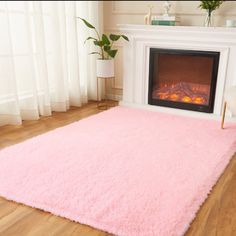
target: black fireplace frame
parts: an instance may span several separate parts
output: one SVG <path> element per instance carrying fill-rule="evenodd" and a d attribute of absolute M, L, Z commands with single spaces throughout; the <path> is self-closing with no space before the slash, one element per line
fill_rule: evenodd
<path fill-rule="evenodd" d="M 209 113 L 213 113 L 214 107 L 216 87 L 217 80 L 218 74 L 219 61 L 220 57 L 220 52 L 212 51 L 202 51 L 188 50 L 170 49 L 150 48 L 149 67 L 149 74 L 148 97 L 148 104 L 168 107 L 196 111 Z M 213 63 L 211 83 L 209 100 L 209 104 L 207 105 L 203 105 L 187 103 L 172 101 L 167 100 L 155 99 L 152 98 L 152 94 L 154 71 L 154 58 L 157 54 L 164 54 L 181 55 L 198 56 L 209 57 L 213 58 Z"/>

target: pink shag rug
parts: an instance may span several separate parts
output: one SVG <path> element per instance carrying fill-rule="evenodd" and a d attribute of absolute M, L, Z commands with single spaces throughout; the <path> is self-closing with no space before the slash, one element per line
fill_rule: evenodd
<path fill-rule="evenodd" d="M 39 136 L 0 151 L 0 195 L 8 199 L 50 212 L 57 215 L 107 231 L 116 235 L 129 236 L 157 236 L 182 235 L 187 229 L 196 213 L 230 160 L 236 149 L 236 126 L 231 124 L 227 129 L 221 131 L 219 122 L 211 120 L 198 119 L 123 107 L 117 107 Z"/>

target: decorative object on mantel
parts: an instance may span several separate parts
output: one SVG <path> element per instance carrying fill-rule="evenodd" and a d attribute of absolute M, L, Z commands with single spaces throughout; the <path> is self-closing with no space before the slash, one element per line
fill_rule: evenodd
<path fill-rule="evenodd" d="M 118 51 L 117 49 L 113 49 L 113 43 L 117 41 L 121 38 L 122 38 L 127 41 L 129 41 L 128 37 L 124 35 L 121 35 L 111 34 L 108 36 L 105 34 L 100 35 L 97 30 L 94 26 L 84 19 L 79 17 L 89 29 L 91 29 L 95 31 L 96 37 L 89 37 L 84 41 L 92 40 L 95 46 L 99 47 L 99 51 L 92 52 L 89 54 L 95 54 L 100 56 L 101 57 L 97 59 L 97 95 L 98 107 L 100 107 L 99 100 L 99 98 L 98 79 L 101 78 L 105 79 L 105 89 L 106 87 L 106 83 L 107 79 L 113 79 L 114 82 L 114 76 L 115 78 L 114 71 L 114 59 Z M 101 106 L 104 107 L 108 107 L 107 103 L 106 103 Z"/>
<path fill-rule="evenodd" d="M 224 128 L 224 124 L 226 109 L 227 108 L 231 111 L 232 115 L 236 116 L 236 86 L 232 86 L 228 88 L 225 93 L 225 99 L 223 111 L 222 118 L 221 126 L 222 130 Z"/>
<path fill-rule="evenodd" d="M 227 19 L 226 22 L 226 27 L 235 27 L 235 20 Z"/>
<path fill-rule="evenodd" d="M 172 26 L 176 26 L 180 25 L 180 18 L 175 16 L 154 16 L 153 15 L 151 24 L 154 25 Z"/>
<path fill-rule="evenodd" d="M 148 6 L 149 10 L 147 14 L 147 16 L 146 14 L 144 18 L 144 22 L 146 25 L 150 25 L 151 24 L 152 12 L 152 8 L 155 6 L 149 5 Z"/>
<path fill-rule="evenodd" d="M 169 17 L 170 16 L 169 13 L 171 6 L 171 2 L 169 1 L 165 1 L 164 4 L 165 13 L 162 15 L 165 17 Z"/>
<path fill-rule="evenodd" d="M 169 1 L 165 1 L 164 4 L 164 9 L 165 11 L 163 15 L 161 16 L 153 16 L 152 19 L 151 24 L 154 25 L 158 25 L 171 26 L 175 26 L 180 24 L 180 18 L 175 16 L 171 16 L 169 13 L 171 6 L 171 2 Z"/>
<path fill-rule="evenodd" d="M 207 11 L 207 14 L 205 19 L 204 26 L 208 27 L 213 26 L 212 18 L 212 14 L 214 10 L 218 9 L 223 2 L 222 0 L 202 0 L 199 6 L 199 8 L 204 9 Z"/>

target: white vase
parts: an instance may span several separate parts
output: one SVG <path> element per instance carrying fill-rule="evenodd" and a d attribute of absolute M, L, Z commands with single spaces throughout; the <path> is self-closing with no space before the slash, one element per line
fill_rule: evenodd
<path fill-rule="evenodd" d="M 97 77 L 107 78 L 110 77 L 114 77 L 114 60 L 112 59 L 108 60 L 104 60 L 98 59 L 97 62 Z"/>

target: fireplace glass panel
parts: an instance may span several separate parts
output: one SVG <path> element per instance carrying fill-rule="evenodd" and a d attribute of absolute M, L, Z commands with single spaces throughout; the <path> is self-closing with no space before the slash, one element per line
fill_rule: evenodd
<path fill-rule="evenodd" d="M 156 69 L 154 73 L 154 80 L 153 93 L 152 95 L 154 99 L 158 99 L 183 102 L 188 103 L 208 105 L 209 101 L 210 90 L 212 70 L 213 60 L 212 58 L 198 56 L 198 57 L 193 56 L 173 55 L 164 54 L 154 58 L 157 65 Z"/>
<path fill-rule="evenodd" d="M 214 52 L 213 54 L 205 53 L 207 54 L 191 51 L 184 51 L 176 50 L 174 51 L 157 49 L 153 51 L 150 57 L 151 61 L 150 72 L 151 77 L 149 83 L 151 83 L 149 87 L 149 104 L 170 106 L 171 107 L 178 107 L 183 109 L 198 110 L 200 111 L 209 108 L 207 112 L 211 112 L 213 108 L 214 97 L 218 66 L 219 54 Z"/>

